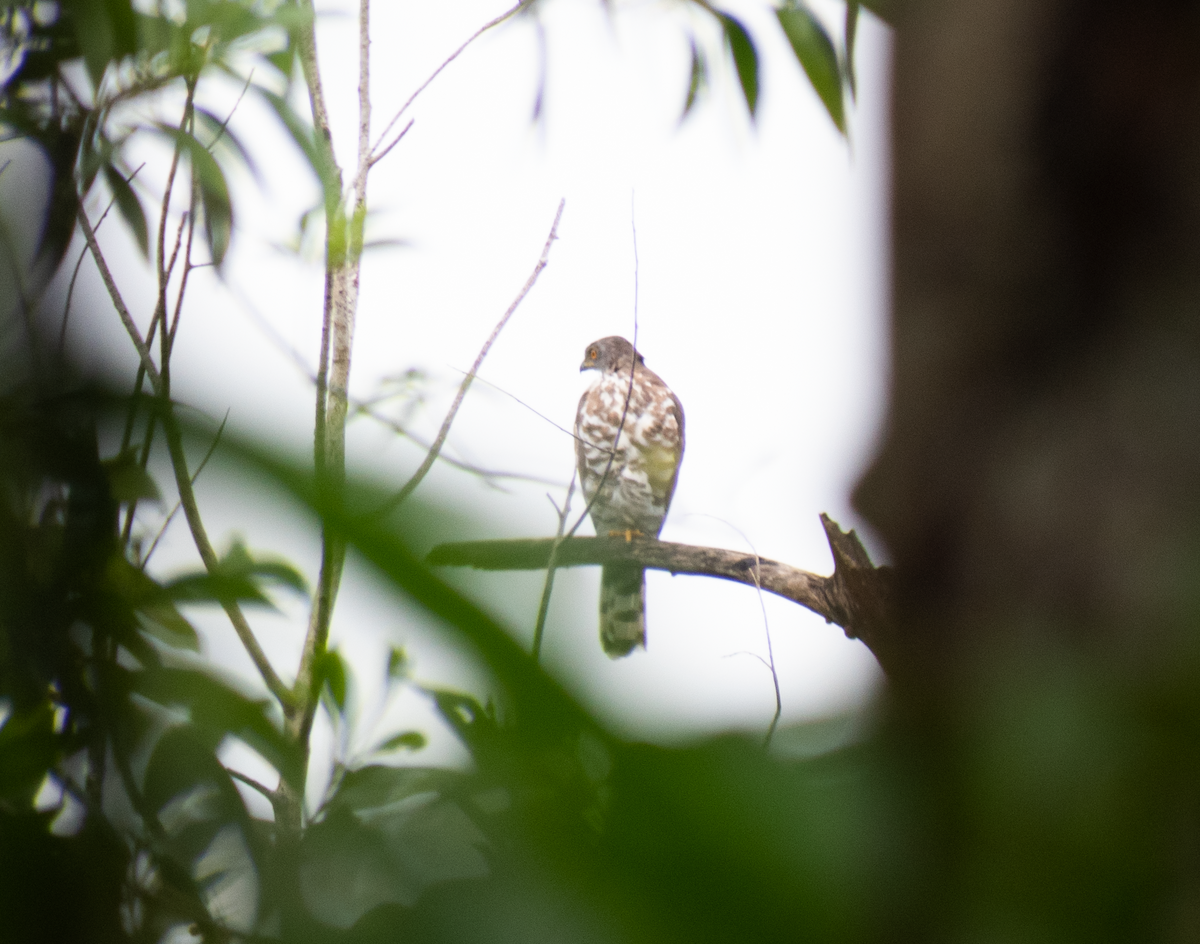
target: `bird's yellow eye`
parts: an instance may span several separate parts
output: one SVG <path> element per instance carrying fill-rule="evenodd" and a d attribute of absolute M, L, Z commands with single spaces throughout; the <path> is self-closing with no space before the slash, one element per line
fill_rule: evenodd
<path fill-rule="evenodd" d="M 588 358 L 592 360 L 596 359 L 598 355 L 598 351 L 595 347 L 588 350 Z"/>

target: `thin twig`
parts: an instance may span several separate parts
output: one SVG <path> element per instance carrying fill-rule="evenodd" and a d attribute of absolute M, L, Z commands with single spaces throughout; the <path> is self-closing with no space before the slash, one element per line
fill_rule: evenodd
<path fill-rule="evenodd" d="M 764 749 L 769 746 L 781 716 L 782 707 L 781 694 L 779 680 L 773 654 L 773 648 L 764 598 L 762 593 L 761 572 L 761 560 L 756 550 L 751 544 L 755 559 L 755 564 L 752 573 L 764 621 L 764 629 L 768 651 L 768 666 L 773 680 L 775 699 L 775 711 L 764 739 Z"/>
<path fill-rule="evenodd" d="M 384 150 L 370 158 L 368 166 L 372 167 L 384 158 L 405 136 L 414 124 L 414 120 L 410 120 L 406 126 L 401 131 Z"/>
<path fill-rule="evenodd" d="M 594 446 L 572 431 L 563 427 L 528 404 L 515 395 L 501 387 L 477 375 L 475 380 L 486 385 L 510 398 L 532 413 L 578 442 L 582 442 L 588 445 Z M 465 375 L 467 372 L 451 367 L 457 371 Z"/>
<path fill-rule="evenodd" d="M 639 325 L 638 320 L 638 294 L 639 268 L 636 233 L 636 222 L 633 212 L 633 197 L 631 193 L 631 220 L 635 268 L 634 320 L 633 341 L 633 352 L 630 376 L 619 424 L 609 454 L 609 458 L 603 474 L 580 516 L 566 536 L 565 540 L 572 538 L 593 507 L 598 499 L 610 474 L 620 446 L 620 441 L 624 428 L 632 395 L 638 361 L 637 341 Z"/>
<path fill-rule="evenodd" d="M 81 249 L 70 280 L 66 297 L 58 344 L 59 353 L 63 353 L 68 323 L 71 303 L 76 282 L 83 260 L 88 251 L 86 246 Z M 94 229 L 98 231 L 115 203 L 115 197 L 113 197 L 96 223 Z M 144 162 L 126 178 L 126 183 L 130 183 L 145 166 Z"/>
<path fill-rule="evenodd" d="M 529 292 L 546 266 L 551 248 L 557 237 L 557 229 L 565 207 L 565 198 L 560 201 L 549 235 L 537 264 L 521 291 L 497 324 L 481 349 L 470 371 L 464 379 L 434 442 L 421 465 L 399 492 L 375 513 L 382 514 L 392 510 L 400 504 L 415 490 L 432 466 L 441 450 L 453 422 L 467 392 L 489 350 L 517 308 Z"/>
<path fill-rule="evenodd" d="M 781 716 L 782 707 L 780 686 L 773 654 L 773 649 L 765 603 L 762 592 L 761 569 L 761 559 L 754 544 L 742 530 L 726 520 L 711 514 L 695 513 L 696 516 L 709 518 L 724 525 L 739 535 L 753 553 L 755 562 L 751 575 L 754 581 L 763 617 L 768 653 L 768 660 L 758 657 L 769 670 L 773 679 L 776 709 L 764 741 L 764 748 L 768 747 Z"/>
<path fill-rule="evenodd" d="M 207 453 L 190 477 L 191 482 L 193 486 L 214 453 L 219 443 L 230 414 L 228 409 L 216 433 L 213 441 Z M 143 571 L 181 505 L 181 501 L 177 501 L 172 510 L 167 517 L 139 565 Z"/>
<path fill-rule="evenodd" d="M 158 280 L 158 298 L 146 339 L 147 347 L 153 344 L 155 332 L 159 327 L 161 384 L 156 393 L 165 400 L 170 399 L 170 349 L 166 319 L 168 310 L 167 294 L 169 281 L 178 256 L 184 223 L 181 217 L 169 265 L 165 260 L 165 239 L 175 178 L 182 153 L 183 133 L 189 129 L 189 123 L 192 118 L 196 81 L 189 78 L 183 112 L 162 199 L 156 245 L 156 261 Z M 142 389 L 144 371 L 139 368 L 130 405 L 129 418 L 122 444 L 122 452 L 128 447 Z M 148 415 L 140 462 L 141 469 L 147 468 L 153 442 L 157 415 L 153 411 Z M 127 508 L 125 525 L 122 534 L 122 545 L 129 545 L 138 504 L 135 499 Z"/>
<path fill-rule="evenodd" d="M 257 791 L 270 801 L 276 799 L 276 792 L 254 779 L 233 769 L 227 767 L 225 770 L 231 777 L 243 783 Z"/>
<path fill-rule="evenodd" d="M 281 335 L 247 295 L 231 282 L 230 286 L 254 322 L 280 351 L 291 360 L 299 372 L 311 383 L 316 383 L 317 378 L 302 354 Z M 494 486 L 494 480 L 505 479 L 525 481 L 537 484 L 560 487 L 562 482 L 526 473 L 486 469 L 449 456 L 443 452 L 438 455 L 438 460 L 462 471 L 478 476 Z M 368 417 L 411 441 L 415 445 L 426 452 L 432 447 L 430 442 L 415 434 L 406 427 L 374 409 L 370 401 L 359 400 L 351 397 L 348 402 L 353 413 Z M 477 382 L 489 383 L 482 378 L 476 377 Z"/>
<path fill-rule="evenodd" d="M 220 561 L 211 543 L 199 512 L 191 477 L 188 473 L 186 456 L 183 449 L 181 434 L 172 412 L 170 401 L 165 401 L 163 423 L 179 496 L 196 546 L 206 570 L 211 573 L 218 569 Z M 271 694 L 275 696 L 286 709 L 293 702 L 292 693 L 277 674 L 253 633 L 241 609 L 236 602 L 229 600 L 221 603 L 243 645 Z"/>
<path fill-rule="evenodd" d="M 638 325 L 638 257 L 636 239 L 636 224 L 632 217 L 632 205 L 631 201 L 631 221 L 633 225 L 633 243 L 635 262 L 635 280 L 633 350 L 629 381 L 622 412 L 604 471 L 591 497 L 573 527 L 564 536 L 563 531 L 568 513 L 571 494 L 569 490 L 561 515 L 557 533 L 552 545 L 547 562 L 547 570 L 534 641 L 533 655 L 536 663 L 540 652 L 541 635 L 552 589 L 560 551 L 563 545 L 572 538 L 599 498 L 615 462 L 632 395 L 638 361 L 637 345 Z M 580 470 L 580 482 L 583 489 L 582 474 Z M 572 489 L 575 480 L 573 476 Z"/>
<path fill-rule="evenodd" d="M 532 4 L 533 0 L 522 0 L 504 13 L 482 26 L 456 50 L 415 90 L 387 124 L 371 150 L 372 154 L 378 151 L 381 143 L 398 121 L 415 100 L 437 77 L 449 65 L 477 39 L 491 29 L 509 19 Z M 383 152 L 378 155 L 379 159 L 390 150 L 404 133 L 403 130 L 395 141 L 391 142 Z"/>
<path fill-rule="evenodd" d="M 173 351 L 177 330 L 179 325 L 185 292 L 191 271 L 198 267 L 192 261 L 192 249 L 194 237 L 196 216 L 196 205 L 198 198 L 198 181 L 193 174 L 191 195 L 189 209 L 187 213 L 188 229 L 186 244 L 184 251 L 184 264 L 179 284 L 175 308 L 171 321 L 168 351 Z"/>
<path fill-rule="evenodd" d="M 438 460 L 458 469 L 478 476 L 494 486 L 493 480 L 502 479 L 520 480 L 537 484 L 561 487 L 561 482 L 531 474 L 487 469 L 448 456 L 443 452 L 438 455 Z M 394 421 L 365 404 L 351 399 L 351 405 L 355 413 L 366 416 L 409 440 L 422 449 L 430 450 L 431 444 L 414 434 L 403 425 Z"/>
<path fill-rule="evenodd" d="M 228 114 L 219 127 L 218 131 L 213 140 L 206 149 L 211 153 L 215 146 L 224 135 L 229 124 L 241 103 L 251 83 L 254 72 L 253 66 L 248 74 L 244 85 L 239 95 Z"/>
<path fill-rule="evenodd" d="M 157 367 L 153 362 L 148 348 L 122 297 L 96 239 L 95 234 L 81 202 L 78 209 L 77 215 L 85 238 L 110 297 L 119 316 L 137 351 L 142 366 L 151 380 L 152 385 L 156 392 L 161 388 L 161 378 Z"/>
<path fill-rule="evenodd" d="M 540 599 L 532 646 L 532 656 L 535 663 L 539 660 L 542 641 L 557 565 L 557 559 L 559 550 L 566 539 L 564 532 L 577 477 L 573 475 L 561 510 L 555 506 L 559 520 L 556 534 L 549 556 L 542 594 Z"/>

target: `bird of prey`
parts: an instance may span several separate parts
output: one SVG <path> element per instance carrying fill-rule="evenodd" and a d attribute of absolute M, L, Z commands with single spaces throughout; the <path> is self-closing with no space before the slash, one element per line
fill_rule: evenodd
<path fill-rule="evenodd" d="M 644 366 L 643 358 L 624 337 L 612 336 L 588 344 L 580 370 L 595 370 L 598 375 L 579 402 L 575 427 L 577 464 L 581 484 L 598 537 L 621 534 L 631 541 L 635 536 L 658 537 L 674 492 L 684 448 L 684 413 L 679 399 L 655 373 Z M 637 646 L 645 646 L 644 569 L 636 564 L 612 563 L 602 566 L 600 601 L 600 637 L 605 652 L 612 658 L 624 657 Z"/>

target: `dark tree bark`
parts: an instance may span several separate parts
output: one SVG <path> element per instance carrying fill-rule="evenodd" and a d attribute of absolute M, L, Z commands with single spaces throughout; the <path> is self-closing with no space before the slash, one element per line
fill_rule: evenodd
<path fill-rule="evenodd" d="M 1049 2 L 1045 0 L 927 0 L 906 5 L 898 30 L 895 102 L 895 285 L 893 390 L 886 445 L 856 493 L 858 503 L 898 560 L 913 679 L 926 680 L 935 665 L 942 674 L 973 653 L 988 625 L 1007 635 L 1019 624 L 1052 624 L 1056 634 L 1122 658 L 1154 659 L 1145 635 L 1181 631 L 1179 601 L 1194 598 L 1196 549 L 1200 544 L 1200 53 L 1200 8 L 1191 3 Z"/>
<path fill-rule="evenodd" d="M 917 781 L 922 896 L 903 921 L 893 912 L 888 940 L 1190 940 L 1200 927 L 1192 893 L 1199 874 L 1196 740 L 1200 720 L 1200 342 L 1200 4 L 1164 0 L 910 0 L 897 9 L 894 103 L 894 291 L 892 392 L 884 445 L 856 492 L 856 503 L 886 541 L 897 569 L 897 647 L 891 667 L 890 722 Z"/>

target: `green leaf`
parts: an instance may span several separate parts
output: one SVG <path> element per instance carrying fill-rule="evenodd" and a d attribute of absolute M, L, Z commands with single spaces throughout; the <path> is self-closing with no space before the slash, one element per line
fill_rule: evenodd
<path fill-rule="evenodd" d="M 322 188 L 325 208 L 338 205 L 341 198 L 341 185 L 326 148 L 321 147 L 316 139 L 316 133 L 310 123 L 296 113 L 284 98 L 260 87 L 259 92 L 276 113 L 282 123 L 300 149 Z"/>
<path fill-rule="evenodd" d="M 98 88 L 108 65 L 136 52 L 138 39 L 137 20 L 130 0 L 68 0 L 67 5 L 75 26 L 76 37 L 83 54 L 94 88 Z"/>
<path fill-rule="evenodd" d="M 102 463 L 106 472 L 112 499 L 120 503 L 126 503 L 141 500 L 161 501 L 161 494 L 154 480 L 138 460 L 135 449 L 129 449 L 115 457 L 106 460 Z M 145 237 L 145 218 L 142 216 L 143 238 Z M 112 168 L 109 164 L 106 168 L 106 173 Z M 115 175 L 124 182 L 120 175 Z"/>
<path fill-rule="evenodd" d="M 862 0 L 861 5 L 868 10 L 884 21 L 894 25 L 896 10 L 896 0 Z"/>
<path fill-rule="evenodd" d="M 300 767 L 300 758 L 296 748 L 271 720 L 269 702 L 252 698 L 232 688 L 220 679 L 200 671 L 175 668 L 157 668 L 133 674 L 132 688 L 140 695 L 163 706 L 177 706 L 187 709 L 193 729 L 215 746 L 228 734 L 237 737 L 261 755 L 288 779 L 294 779 Z"/>
<path fill-rule="evenodd" d="M 232 206 L 224 176 L 217 162 L 209 154 L 207 160 L 199 159 L 193 161 L 193 168 L 198 171 L 201 201 L 204 217 L 206 240 L 214 267 L 220 268 L 229 245 L 233 222 Z"/>
<path fill-rule="evenodd" d="M 741 87 L 751 115 L 755 116 L 759 91 L 758 56 L 754 44 L 744 26 L 735 17 L 718 11 L 717 16 L 720 21 L 733 58 Z"/>
<path fill-rule="evenodd" d="M 699 97 L 707 87 L 707 65 L 702 52 L 697 46 L 694 38 L 690 38 L 691 65 L 687 95 L 681 121 L 687 117 L 697 102 Z"/>
<path fill-rule="evenodd" d="M 236 602 L 252 603 L 272 607 L 272 602 L 261 586 L 266 583 L 279 584 L 303 594 L 307 594 L 307 585 L 302 575 L 288 563 L 278 560 L 255 560 L 240 540 L 235 540 L 213 570 L 186 574 L 168 583 L 166 589 L 170 599 L 179 602 L 204 603 L 217 602 L 222 604 Z"/>
<path fill-rule="evenodd" d="M 403 749 L 414 750 L 419 750 L 426 746 L 427 742 L 425 735 L 416 731 L 405 731 L 391 737 L 378 747 L 378 751 L 383 752 Z"/>
<path fill-rule="evenodd" d="M 205 235 L 214 267 L 220 268 L 229 244 L 233 223 L 233 210 L 224 172 L 212 154 L 191 133 L 159 123 L 157 130 L 175 142 L 180 151 L 189 158 L 200 193 L 205 225 Z"/>
<path fill-rule="evenodd" d="M 123 555 L 115 554 L 110 557 L 105 575 L 106 589 L 121 599 L 141 617 L 143 630 L 163 642 L 173 647 L 199 651 L 199 642 L 195 629 L 178 613 L 166 590 L 142 570 L 132 564 Z M 135 645 L 132 639 L 124 639 L 125 645 Z"/>
<path fill-rule="evenodd" d="M 854 64 L 854 54 L 859 16 L 862 4 L 857 0 L 847 0 L 845 24 L 845 57 L 844 64 L 846 78 L 852 98 L 856 98 L 856 78 Z"/>
<path fill-rule="evenodd" d="M 806 6 L 798 4 L 792 4 L 776 11 L 776 15 L 795 54 L 839 131 L 845 134 L 845 120 L 841 72 L 835 48 L 825 29 Z"/>
<path fill-rule="evenodd" d="M 452 793 L 463 783 L 467 774 L 442 768 L 396 767 L 381 765 L 369 765 L 347 772 L 329 806 L 331 810 L 340 809 L 369 817 L 372 812 L 388 808 L 412 796 L 430 793 Z"/>
<path fill-rule="evenodd" d="M 319 688 L 331 698 L 339 713 L 345 710 L 347 688 L 348 670 L 345 662 L 337 650 L 328 650 L 319 657 L 316 667 L 316 679 Z"/>
<path fill-rule="evenodd" d="M 113 195 L 117 207 L 122 217 L 133 233 L 144 258 L 149 259 L 149 235 L 146 217 L 139 200 L 126 178 L 111 164 L 105 164 L 104 169 L 105 178 Z"/>
<path fill-rule="evenodd" d="M 29 807 L 47 772 L 57 760 L 59 739 L 54 730 L 55 709 L 48 700 L 42 700 L 23 711 L 14 711 L 0 727 L 0 797 L 14 808 Z"/>
<path fill-rule="evenodd" d="M 146 769 L 143 791 L 146 804 L 157 815 L 170 850 L 181 862 L 190 863 L 206 851 L 214 839 L 227 825 L 244 823 L 248 818 L 244 803 L 230 776 L 214 754 L 220 742 L 189 725 L 183 725 L 167 730 L 155 746 Z"/>
<path fill-rule="evenodd" d="M 145 618 L 143 625 L 144 630 L 157 639 L 173 647 L 199 652 L 200 648 L 198 636 L 194 628 L 168 600 L 159 603 L 143 605 L 138 610 Z"/>
<path fill-rule="evenodd" d="M 389 653 L 387 671 L 389 679 L 403 679 L 407 677 L 409 670 L 409 661 L 406 653 L 403 648 L 393 646 Z"/>
<path fill-rule="evenodd" d="M 239 156 L 256 181 L 261 181 L 257 166 L 250 153 L 229 126 L 230 117 L 220 118 L 211 112 L 200 107 L 195 107 L 194 113 L 198 123 L 205 127 L 209 141 L 207 147 L 212 154 L 219 146 L 225 145 Z"/>

